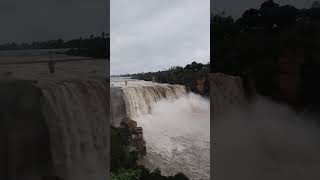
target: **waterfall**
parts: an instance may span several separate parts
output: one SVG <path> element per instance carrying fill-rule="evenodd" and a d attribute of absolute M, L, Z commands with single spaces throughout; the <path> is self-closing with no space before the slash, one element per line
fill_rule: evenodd
<path fill-rule="evenodd" d="M 139 86 L 128 86 L 122 87 L 122 89 L 125 95 L 126 107 L 128 116 L 133 119 L 142 114 L 146 114 L 150 112 L 153 104 L 163 99 L 165 99 L 171 101 L 187 93 L 185 86 L 179 85 L 156 84 L 155 85 Z"/>
<path fill-rule="evenodd" d="M 191 180 L 208 180 L 210 175 L 210 109 L 209 100 L 193 93 L 189 93 L 172 101 L 164 99 L 158 102 L 153 105 L 149 114 L 142 115 L 137 118 L 138 125 L 142 126 L 144 131 L 144 135 L 146 142 L 147 150 L 147 154 L 144 158 L 143 161 L 147 168 L 153 169 L 158 167 L 164 175 L 173 175 L 179 172 L 186 174 Z"/>
<path fill-rule="evenodd" d="M 147 154 L 142 160 L 148 169 L 159 167 L 164 175 L 172 175 L 180 171 L 187 175 L 191 179 L 209 179 L 210 175 L 210 141 L 214 143 L 214 139 L 210 139 L 210 107 L 214 114 L 220 114 L 226 111 L 229 107 L 240 103 L 245 100 L 243 87 L 241 78 L 220 73 L 210 74 L 210 101 L 207 99 L 192 93 L 187 93 L 186 88 L 180 85 L 169 85 L 135 80 L 131 80 L 126 83 L 120 80 L 111 83 L 116 86 L 121 87 L 116 90 L 122 92 L 113 94 L 125 102 L 112 109 L 125 109 L 126 115 L 135 120 L 139 126 L 143 127 L 144 136 L 147 148 Z M 121 93 L 124 97 L 120 98 Z"/>
<path fill-rule="evenodd" d="M 191 179 L 209 179 L 210 171 L 210 112 L 209 100 L 192 93 L 188 93 L 185 86 L 177 85 L 162 84 L 137 80 L 119 80 L 110 83 L 121 88 L 112 87 L 112 97 L 120 99 L 119 89 L 123 94 L 125 108 L 122 107 L 124 103 L 116 104 L 113 101 L 111 107 L 115 110 L 119 110 L 126 109 L 127 116 L 136 121 L 138 126 L 142 127 L 147 149 L 147 155 L 140 160 L 146 167 L 152 170 L 159 167 L 163 175 L 173 175 L 179 172 L 183 172 Z M 123 115 L 119 113 L 119 116 Z"/>
<path fill-rule="evenodd" d="M 109 141 L 108 137 L 109 131 L 109 82 L 101 80 L 90 80 L 86 81 L 73 81 L 56 83 L 56 84 L 41 88 L 44 97 L 43 106 L 43 111 L 49 130 L 52 156 L 55 175 L 68 180 L 106 179 L 107 179 L 107 160 Z"/>

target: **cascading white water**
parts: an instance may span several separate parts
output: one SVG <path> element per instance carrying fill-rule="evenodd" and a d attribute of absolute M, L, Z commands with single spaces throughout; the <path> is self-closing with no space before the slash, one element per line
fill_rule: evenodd
<path fill-rule="evenodd" d="M 142 81 L 129 81 L 125 86 L 123 82 L 120 83 L 124 92 L 128 115 L 138 123 L 143 129 L 144 137 L 146 141 L 147 151 L 147 155 L 142 160 L 148 169 L 159 167 L 164 175 L 172 175 L 178 172 L 182 172 L 187 175 L 190 179 L 209 179 L 210 171 L 210 111 L 209 100 L 203 98 L 197 95 L 187 92 L 185 87 L 180 85 L 175 85 L 161 84 Z"/>
<path fill-rule="evenodd" d="M 186 89 L 184 86 L 178 85 L 153 85 L 151 86 L 144 86 L 128 87 L 124 87 L 122 88 L 124 93 L 126 97 L 126 102 L 127 114 L 133 119 L 134 119 L 140 115 L 143 114 L 149 113 L 151 110 L 151 106 L 155 103 L 163 99 L 168 99 L 166 100 L 172 101 L 186 93 Z"/>
<path fill-rule="evenodd" d="M 174 101 L 162 100 L 153 105 L 150 113 L 141 116 L 137 118 L 138 123 L 144 128 L 144 134 L 147 144 L 147 155 L 144 159 L 146 166 L 152 169 L 158 167 L 162 170 L 165 175 L 172 175 L 178 172 L 182 172 L 190 178 L 195 180 L 199 179 L 204 180 L 209 179 L 210 173 L 210 108 L 209 101 L 198 95 L 191 93 L 180 97 Z"/>
<path fill-rule="evenodd" d="M 109 100 L 108 96 L 109 90 L 109 83 L 101 80 L 99 81 L 89 80 L 91 81 L 78 81 L 56 83 L 47 87 L 43 87 L 42 90 L 44 97 L 44 103 L 43 110 L 49 129 L 51 145 L 55 174 L 69 180 L 105 179 L 107 179 L 107 154 L 109 153 L 107 148 L 108 144 L 109 108 Z"/>

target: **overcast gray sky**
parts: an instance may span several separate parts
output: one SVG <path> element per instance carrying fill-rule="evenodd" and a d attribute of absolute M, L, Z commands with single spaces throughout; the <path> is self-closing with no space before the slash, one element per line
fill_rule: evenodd
<path fill-rule="evenodd" d="M 108 14 L 109 9 L 108 4 L 108 0 L 0 0 L 0 43 L 11 42 L 28 42 L 36 40 L 45 40 L 61 38 L 66 39 L 77 38 L 80 36 L 87 36 L 91 34 L 99 34 L 104 31 L 108 32 L 109 19 Z"/>
<path fill-rule="evenodd" d="M 236 18 L 240 17 L 244 11 L 250 8 L 259 8 L 260 6 L 265 0 L 216 0 L 211 0 L 211 12 L 216 13 L 216 12 L 220 12 L 224 10 L 228 15 L 231 15 Z M 276 0 L 274 1 L 282 5 L 284 4 L 288 4 L 293 5 L 299 8 L 307 8 L 311 6 L 314 0 Z"/>
<path fill-rule="evenodd" d="M 210 50 L 210 0 L 111 0 L 111 56 L 111 75 L 163 70 L 176 65 L 184 66 L 193 61 L 205 63 L 209 62 Z"/>

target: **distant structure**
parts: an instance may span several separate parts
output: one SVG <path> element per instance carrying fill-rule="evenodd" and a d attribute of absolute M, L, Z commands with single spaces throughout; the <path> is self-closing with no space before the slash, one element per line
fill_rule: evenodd
<path fill-rule="evenodd" d="M 51 58 L 48 62 L 49 69 L 50 73 L 54 73 L 55 72 L 54 69 L 54 61 L 52 61 Z"/>
<path fill-rule="evenodd" d="M 49 69 L 49 70 L 51 74 L 54 73 L 54 62 L 52 60 L 52 51 L 49 51 L 49 59 L 50 59 L 48 63 Z"/>
<path fill-rule="evenodd" d="M 153 84 L 155 81 L 155 76 L 153 76 L 152 78 Z"/>

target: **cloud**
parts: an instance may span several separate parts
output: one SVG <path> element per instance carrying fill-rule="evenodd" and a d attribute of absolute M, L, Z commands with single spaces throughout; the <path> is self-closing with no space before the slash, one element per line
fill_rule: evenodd
<path fill-rule="evenodd" d="M 205 63 L 209 62 L 210 48 L 210 9 L 209 0 L 193 1 L 195 0 L 163 0 L 159 1 L 153 0 L 138 0 L 134 1 L 126 0 L 112 0 L 111 6 L 111 74 L 120 74 L 142 72 L 163 70 L 176 65 L 183 66 L 195 60 L 199 62 Z"/>

